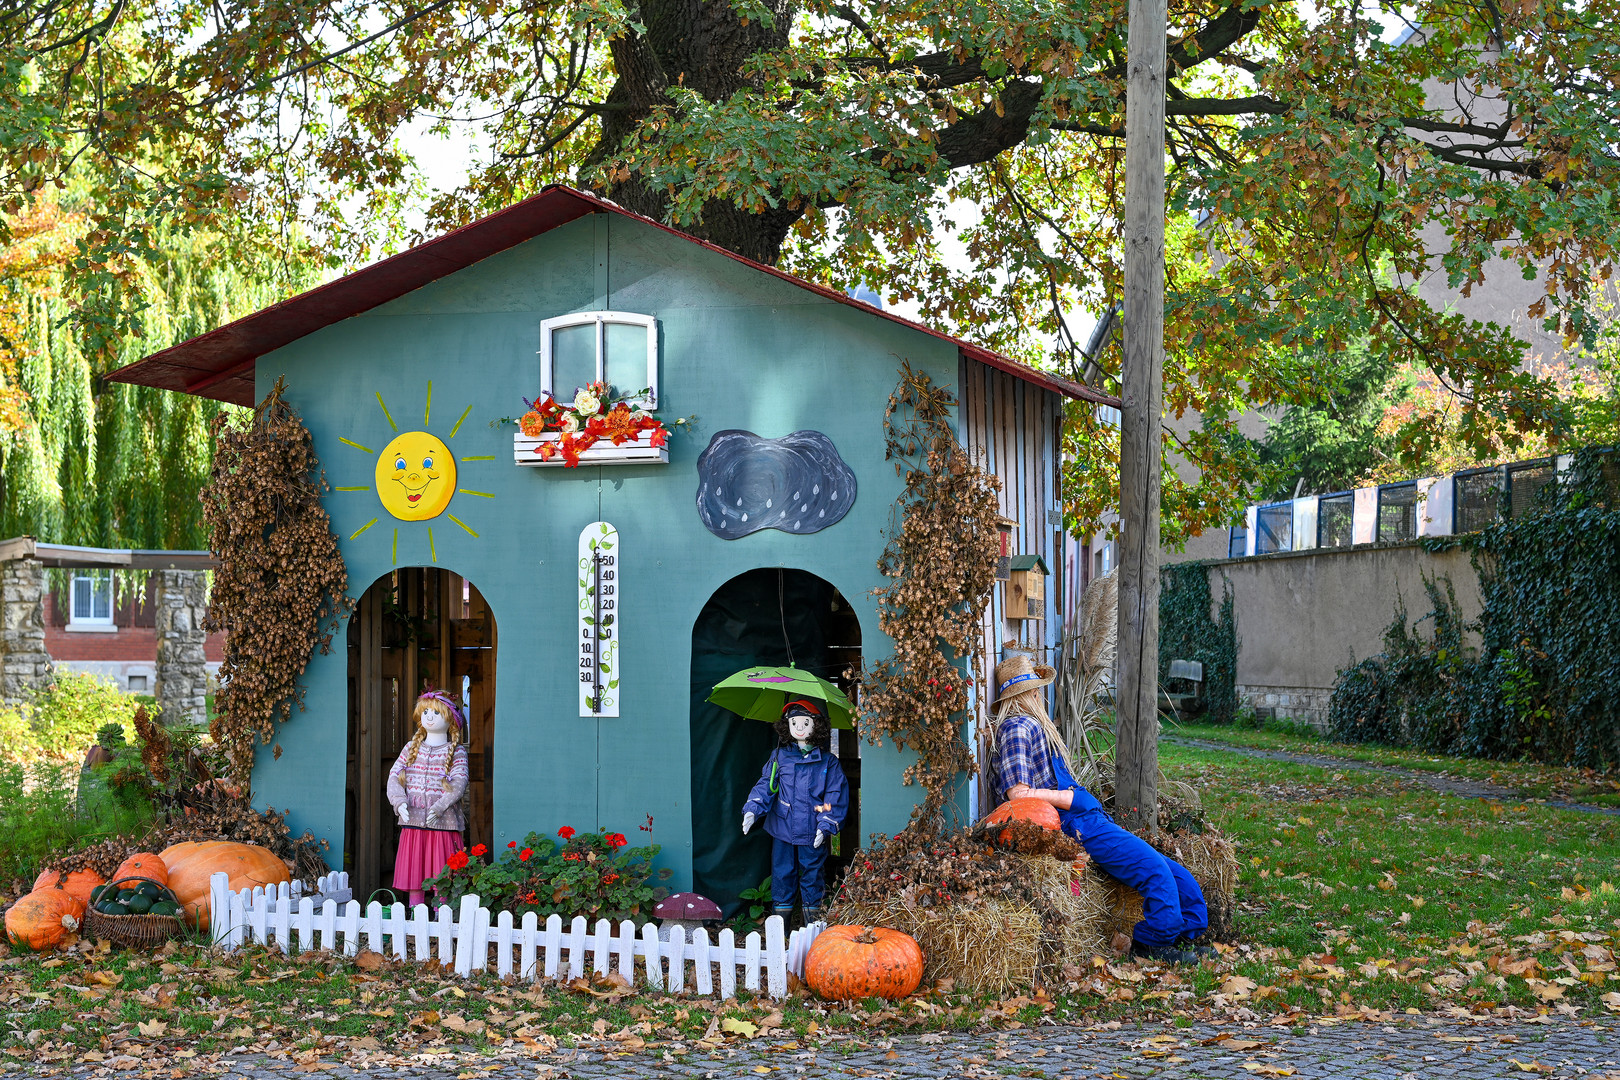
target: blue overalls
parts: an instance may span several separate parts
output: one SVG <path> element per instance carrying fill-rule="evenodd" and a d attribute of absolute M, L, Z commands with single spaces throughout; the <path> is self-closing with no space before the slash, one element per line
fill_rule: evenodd
<path fill-rule="evenodd" d="M 1113 822 L 1096 799 L 1075 780 L 1061 754 L 1052 753 L 1051 766 L 1057 778 L 1057 787 L 1074 792 L 1070 810 L 1058 810 L 1062 830 L 1079 840 L 1098 867 L 1136 890 L 1143 897 L 1143 919 L 1133 928 L 1134 941 L 1148 947 L 1169 946 L 1182 936 L 1194 938 L 1208 928 L 1208 912 L 1201 888 L 1184 866 L 1166 857 L 1138 837 Z"/>

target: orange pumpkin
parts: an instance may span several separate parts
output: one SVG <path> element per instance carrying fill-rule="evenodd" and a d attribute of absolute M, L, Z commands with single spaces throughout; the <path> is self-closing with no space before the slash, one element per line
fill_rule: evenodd
<path fill-rule="evenodd" d="M 991 825 L 1014 821 L 1029 821 L 1048 831 L 1059 831 L 1060 821 L 1057 809 L 1047 802 L 1036 798 L 1025 797 L 1009 800 L 994 809 L 985 820 Z M 1004 830 L 997 840 L 1006 841 L 1008 830 Z"/>
<path fill-rule="evenodd" d="M 86 903 L 61 887 L 52 886 L 33 891 L 18 901 L 5 914 L 5 924 L 8 940 L 14 945 L 20 945 L 39 952 L 58 947 L 69 935 L 77 931 L 86 909 Z"/>
<path fill-rule="evenodd" d="M 915 939 L 899 931 L 887 928 L 845 925 L 827 927 L 815 940 L 805 960 L 805 982 L 821 998 L 831 1000 L 850 1000 L 871 997 L 898 999 L 913 993 L 921 981 L 924 961 L 922 951 Z"/>
<path fill-rule="evenodd" d="M 168 886 L 168 868 L 161 856 L 150 853 L 135 853 L 126 858 L 118 868 L 113 877 L 114 881 L 132 877 L 142 878 L 152 881 L 161 886 Z"/>
<path fill-rule="evenodd" d="M 65 878 L 57 870 L 47 869 L 38 876 L 33 884 L 33 891 L 58 887 L 80 900 L 82 904 L 88 905 L 92 891 L 106 882 L 95 870 L 86 868 L 68 873 Z"/>
<path fill-rule="evenodd" d="M 291 881 L 286 865 L 268 849 L 254 845 L 223 841 L 182 842 L 163 851 L 160 856 L 167 868 L 167 884 L 188 916 L 198 928 L 207 928 L 210 918 L 210 880 L 212 873 L 223 872 L 229 876 L 229 890 L 238 891 L 259 885 L 268 886 Z"/>

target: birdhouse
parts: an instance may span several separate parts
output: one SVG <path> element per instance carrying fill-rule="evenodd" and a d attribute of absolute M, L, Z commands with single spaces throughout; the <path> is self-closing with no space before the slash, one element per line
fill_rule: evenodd
<path fill-rule="evenodd" d="M 1019 555 L 1010 557 L 1009 577 L 1004 586 L 1004 607 L 1006 620 L 1044 619 L 1045 579 L 1049 572 L 1040 555 Z"/>
<path fill-rule="evenodd" d="M 1004 516 L 998 516 L 997 525 L 999 536 L 999 548 L 995 579 L 1002 581 L 1009 580 L 1011 568 L 1012 533 L 1017 524 L 1017 520 Z"/>

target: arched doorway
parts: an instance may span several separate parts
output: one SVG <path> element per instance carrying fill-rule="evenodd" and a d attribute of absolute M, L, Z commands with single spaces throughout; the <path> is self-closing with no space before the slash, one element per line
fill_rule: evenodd
<path fill-rule="evenodd" d="M 717 901 L 730 916 L 739 906 L 739 892 L 755 887 L 770 873 L 770 839 L 758 827 L 747 836 L 740 834 L 741 808 L 777 740 L 772 725 L 739 717 L 704 700 L 717 682 L 748 666 L 794 664 L 836 683 L 853 697 L 851 680 L 844 673 L 860 668 L 861 633 L 857 615 L 835 586 L 814 574 L 790 568 L 763 568 L 744 573 L 723 584 L 706 603 L 693 626 L 690 709 L 692 830 L 694 890 Z M 836 881 L 853 858 L 860 834 L 860 764 L 857 732 L 833 731 L 833 747 L 850 781 L 851 810 L 829 856 L 826 873 L 829 884 Z"/>
<path fill-rule="evenodd" d="M 344 860 L 357 899 L 391 883 L 400 830 L 385 792 L 388 771 L 411 736 L 411 715 L 417 695 L 429 685 L 443 689 L 460 701 L 468 719 L 467 844 L 493 844 L 492 786 L 493 724 L 496 678 L 496 622 L 477 587 L 452 571 L 436 567 L 405 567 L 378 578 L 363 595 L 348 627 L 348 746 Z"/>

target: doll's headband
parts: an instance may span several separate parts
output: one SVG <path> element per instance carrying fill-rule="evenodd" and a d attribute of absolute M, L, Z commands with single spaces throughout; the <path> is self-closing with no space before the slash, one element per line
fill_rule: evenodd
<path fill-rule="evenodd" d="M 467 734 L 467 722 L 459 706 L 443 691 L 430 688 L 422 693 L 419 698 L 419 702 L 429 700 L 443 707 L 460 728 L 463 735 Z"/>

